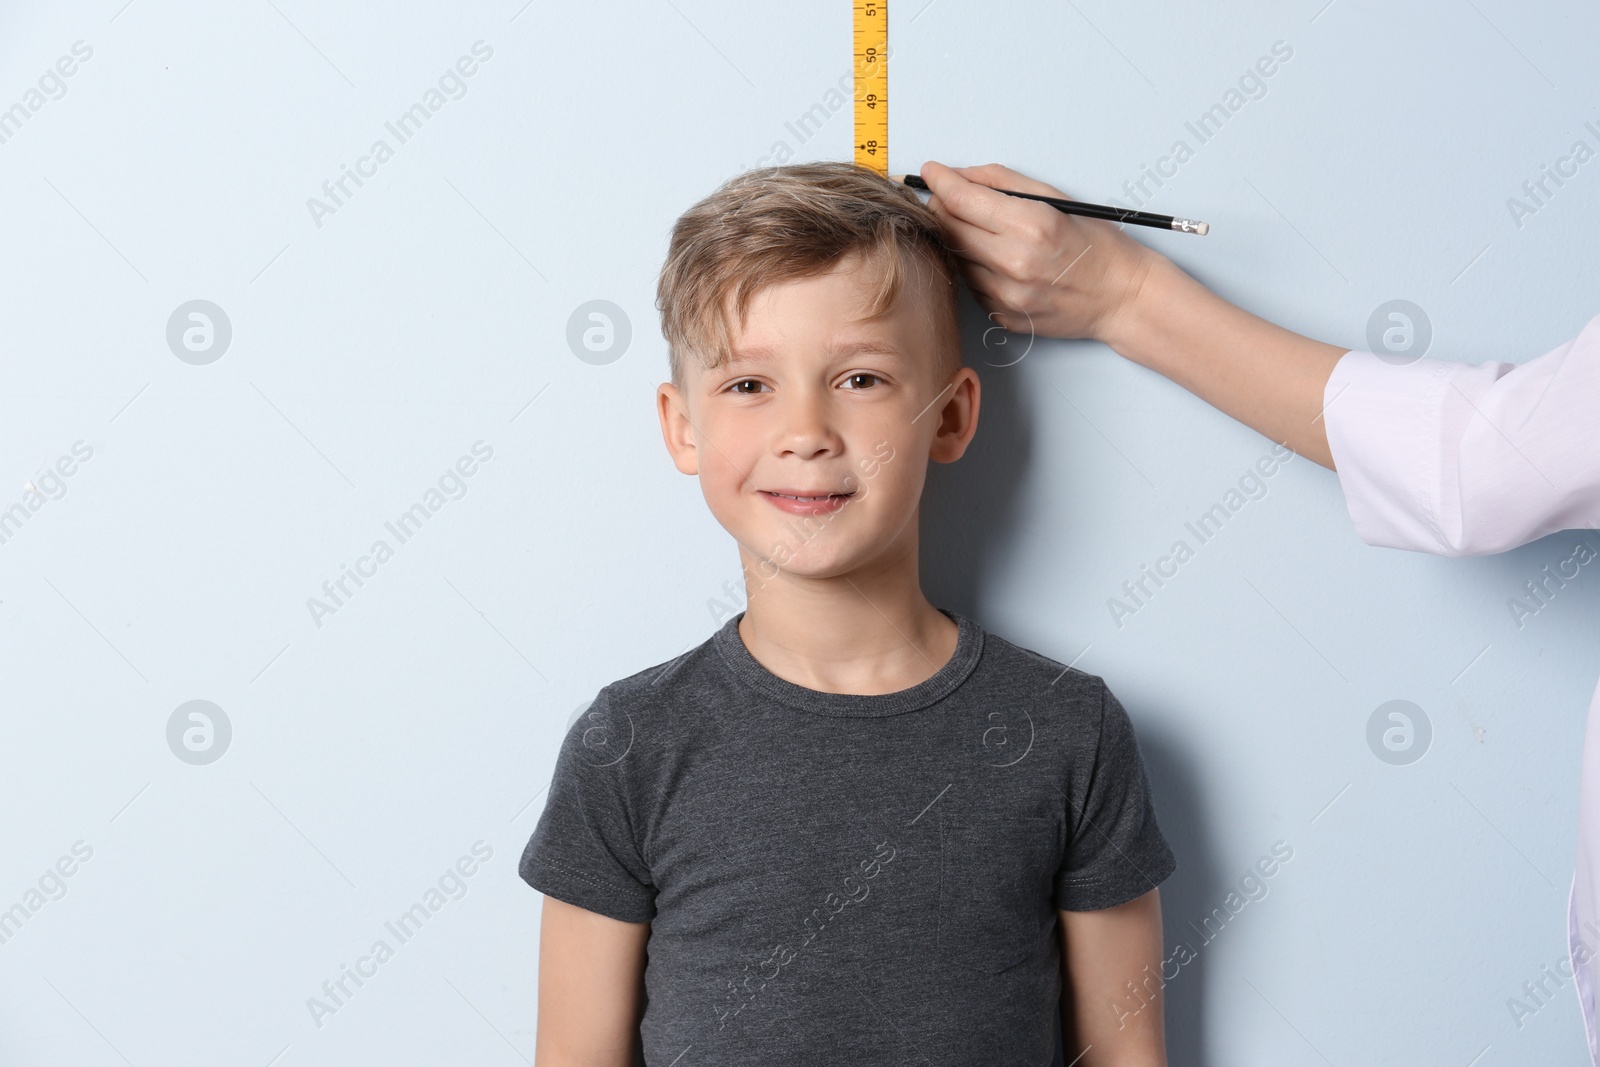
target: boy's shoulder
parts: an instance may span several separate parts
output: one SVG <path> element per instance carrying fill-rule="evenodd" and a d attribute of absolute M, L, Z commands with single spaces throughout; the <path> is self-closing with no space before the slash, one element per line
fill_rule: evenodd
<path fill-rule="evenodd" d="M 669 705 L 687 692 L 700 692 L 708 685 L 714 684 L 721 665 L 720 654 L 716 648 L 716 631 L 706 639 L 676 656 L 607 683 L 596 694 L 594 703 L 617 709 L 642 709 L 657 705 Z"/>
<path fill-rule="evenodd" d="M 718 682 L 708 666 L 718 655 L 710 638 L 674 657 L 602 685 L 588 702 L 579 706 L 568 719 L 563 742 L 563 758 L 609 769 L 610 775 L 631 778 L 695 733 L 694 724 L 705 720 L 694 712 L 715 702 L 709 698 Z"/>
<path fill-rule="evenodd" d="M 991 631 L 985 630 L 984 664 L 991 676 L 1003 680 L 1018 691 L 1036 694 L 1041 702 L 1055 707 L 1092 705 L 1097 708 L 1106 698 L 1110 690 L 1101 676 L 1084 671 L 1032 649 L 1010 641 Z"/>

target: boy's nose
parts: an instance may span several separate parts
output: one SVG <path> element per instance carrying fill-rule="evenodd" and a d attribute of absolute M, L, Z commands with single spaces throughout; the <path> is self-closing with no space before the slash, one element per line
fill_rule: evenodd
<path fill-rule="evenodd" d="M 806 390 L 790 393 L 779 416 L 781 428 L 779 442 L 782 449 L 804 457 L 809 457 L 825 450 L 837 450 L 841 444 L 834 413 L 827 394 L 821 390 Z"/>

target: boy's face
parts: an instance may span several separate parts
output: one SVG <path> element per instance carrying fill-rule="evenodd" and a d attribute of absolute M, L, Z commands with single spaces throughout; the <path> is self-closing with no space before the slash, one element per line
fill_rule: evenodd
<path fill-rule="evenodd" d="M 936 335 L 928 309 L 929 283 L 921 264 L 906 275 L 896 306 L 877 319 L 865 319 L 868 290 L 878 279 L 853 255 L 826 274 L 771 285 L 754 295 L 743 329 L 734 335 L 732 359 L 711 370 L 687 358 L 682 389 L 664 383 L 658 391 L 658 410 L 666 443 L 680 472 L 698 475 L 705 500 L 718 521 L 739 542 L 747 571 L 759 579 L 774 577 L 779 568 L 797 577 L 831 578 L 896 564 L 916 566 L 918 508 L 929 458 L 947 463 L 959 458 L 976 429 L 978 378 L 964 366 L 947 380 L 935 381 Z"/>

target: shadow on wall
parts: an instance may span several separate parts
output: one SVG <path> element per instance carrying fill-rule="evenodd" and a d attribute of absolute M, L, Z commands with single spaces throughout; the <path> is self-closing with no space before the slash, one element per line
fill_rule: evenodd
<path fill-rule="evenodd" d="M 1205 916 L 1233 887 L 1221 874 L 1197 783 L 1189 765 L 1189 755 L 1166 738 L 1148 728 L 1139 734 L 1140 746 L 1151 781 L 1153 800 L 1161 830 L 1177 858 L 1177 869 L 1161 887 L 1164 958 L 1178 940 L 1194 943 L 1183 926 L 1197 916 Z M 1167 1053 L 1170 1067 L 1207 1067 L 1204 1036 L 1206 986 L 1211 954 L 1202 947 L 1163 987 Z M 1135 723 L 1151 721 L 1136 708 L 1128 710 Z"/>
<path fill-rule="evenodd" d="M 930 464 L 922 520 L 922 580 L 932 603 L 978 618 L 988 561 L 1003 557 L 1025 517 L 1018 495 L 1032 452 L 1032 429 L 1018 394 L 1022 377 L 1004 366 L 1019 359 L 1028 346 L 1027 337 L 989 332 L 992 324 L 964 288 L 959 306 L 965 362 L 981 375 L 980 427 L 964 458 L 952 465 Z M 1205 914 L 1230 889 L 1221 878 L 1196 781 L 1181 749 L 1146 726 L 1138 733 L 1161 829 L 1178 859 L 1177 871 L 1160 887 L 1165 928 L 1164 955 L 1179 938 L 1182 923 Z M 1163 987 L 1168 1062 L 1173 1067 L 1207 1067 L 1203 1032 L 1208 955 L 1203 949 Z M 1130 706 L 1135 725 L 1151 723 L 1151 717 Z M 1060 1044 L 1052 1067 L 1066 1067 Z M 1040 650 L 1064 661 L 1065 649 Z M 1077 511 L 1086 519 L 1095 509 Z"/>
<path fill-rule="evenodd" d="M 1006 551 L 1020 522 L 1018 492 L 1031 456 L 1032 435 L 1017 394 L 1020 381 L 1015 369 L 997 365 L 1015 361 L 1029 340 L 997 331 L 985 335 L 992 325 L 964 286 L 958 304 L 964 362 L 978 373 L 981 383 L 978 429 L 965 455 L 954 464 L 929 463 L 921 520 L 921 574 L 926 595 L 936 605 L 976 616 L 986 564 Z"/>

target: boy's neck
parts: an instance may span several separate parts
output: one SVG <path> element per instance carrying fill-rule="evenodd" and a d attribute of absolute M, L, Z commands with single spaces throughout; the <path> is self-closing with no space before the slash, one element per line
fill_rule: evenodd
<path fill-rule="evenodd" d="M 907 690 L 934 675 L 955 654 L 958 626 L 930 603 L 923 594 L 914 569 L 910 573 L 880 572 L 868 579 L 859 575 L 829 580 L 798 579 L 782 572 L 772 579 L 756 579 L 747 568 L 748 604 L 737 630 L 750 654 L 767 670 L 792 683 L 823 692 L 877 695 Z"/>

